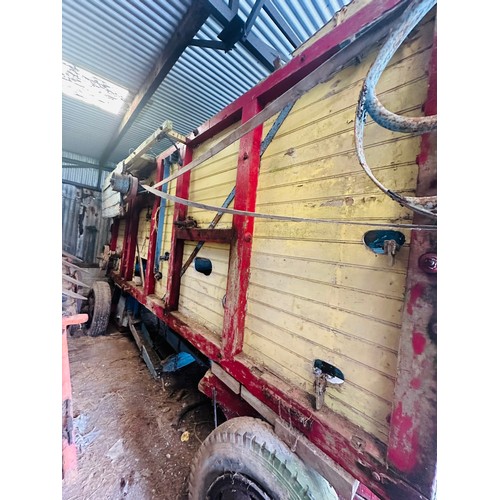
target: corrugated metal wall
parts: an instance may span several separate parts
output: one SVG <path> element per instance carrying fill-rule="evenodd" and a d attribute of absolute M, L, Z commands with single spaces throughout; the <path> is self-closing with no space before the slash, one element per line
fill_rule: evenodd
<path fill-rule="evenodd" d="M 109 231 L 111 220 L 101 217 L 101 195 L 99 191 L 92 191 L 76 187 L 72 185 L 62 184 L 62 240 L 63 250 L 81 259 L 87 264 L 99 264 L 98 256 L 101 254 L 104 244 L 108 242 L 110 235 Z"/>

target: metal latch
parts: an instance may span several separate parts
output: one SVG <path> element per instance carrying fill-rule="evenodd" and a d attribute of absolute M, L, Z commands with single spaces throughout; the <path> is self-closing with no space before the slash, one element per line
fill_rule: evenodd
<path fill-rule="evenodd" d="M 364 242 L 367 247 L 376 254 L 383 254 L 388 255 L 390 267 L 394 265 L 396 253 L 400 250 L 405 241 L 405 237 L 400 231 L 386 230 L 372 230 L 365 233 L 363 239 Z"/>
<path fill-rule="evenodd" d="M 314 360 L 313 373 L 315 377 L 314 383 L 315 397 L 315 409 L 320 410 L 324 402 L 324 397 L 328 383 L 339 385 L 343 383 L 345 379 L 342 371 L 329 363 L 326 362 L 319 359 Z"/>

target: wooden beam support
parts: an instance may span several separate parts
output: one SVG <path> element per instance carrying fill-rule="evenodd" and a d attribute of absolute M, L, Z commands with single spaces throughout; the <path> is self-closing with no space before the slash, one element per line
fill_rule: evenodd
<path fill-rule="evenodd" d="M 218 243 L 231 243 L 233 238 L 234 232 L 232 228 L 228 229 L 204 229 L 194 228 L 190 229 L 186 228 L 175 229 L 177 235 L 177 239 L 191 241 L 198 241 Z"/>
<path fill-rule="evenodd" d="M 234 215 L 232 228 L 235 234 L 235 239 L 230 251 L 227 288 L 222 335 L 223 356 L 230 359 L 242 351 L 244 330 L 246 315 L 247 293 L 250 275 L 250 264 L 254 225 L 254 218 Z M 255 207 L 260 161 L 260 148 L 263 126 L 259 125 L 243 137 L 240 141 L 236 182 L 236 191 L 234 201 L 234 208 L 238 210 L 254 211 Z M 246 122 L 258 114 L 261 110 L 261 106 L 256 98 L 243 109 L 242 121 Z"/>
<path fill-rule="evenodd" d="M 437 450 L 437 268 L 425 266 L 426 259 L 437 259 L 437 233 L 413 231 L 411 238 L 405 299 L 402 322 L 396 382 L 395 386 L 387 455 L 388 464 L 426 497 L 434 498 L 435 489 Z M 416 196 L 427 196 L 436 194 L 437 176 L 437 133 L 422 135 L 420 153 L 416 160 L 419 166 Z M 437 73 L 437 36 L 435 36 L 428 73 L 429 77 L 428 94 L 424 109 L 425 115 L 434 115 L 437 111 L 436 77 Z M 427 220 L 416 213 L 413 223 Z"/>

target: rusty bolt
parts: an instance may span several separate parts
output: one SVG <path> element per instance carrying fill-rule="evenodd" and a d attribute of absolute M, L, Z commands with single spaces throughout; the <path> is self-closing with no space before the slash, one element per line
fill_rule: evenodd
<path fill-rule="evenodd" d="M 244 234 L 244 241 L 247 242 L 251 242 L 252 238 L 252 237 L 251 233 L 248 232 Z"/>
<path fill-rule="evenodd" d="M 424 272 L 428 274 L 437 274 L 437 253 L 429 253 L 421 255 L 418 262 L 420 269 Z"/>
<path fill-rule="evenodd" d="M 244 160 L 247 160 L 249 156 L 247 152 L 244 152 L 243 157 Z"/>

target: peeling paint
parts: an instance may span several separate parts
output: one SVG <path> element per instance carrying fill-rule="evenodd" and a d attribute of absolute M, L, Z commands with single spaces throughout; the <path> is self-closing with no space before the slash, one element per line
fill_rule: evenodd
<path fill-rule="evenodd" d="M 401 401 L 392 415 L 391 420 L 392 424 L 398 431 L 396 438 L 400 445 L 389 449 L 388 454 L 389 460 L 400 470 L 406 472 L 411 471 L 417 463 L 417 459 L 419 450 L 418 433 L 411 416 L 404 414 Z"/>
<path fill-rule="evenodd" d="M 421 296 L 423 292 L 424 287 L 422 283 L 416 283 L 412 288 L 410 292 L 410 297 L 407 306 L 407 310 L 408 314 L 412 315 L 413 313 L 413 308 L 415 305 L 417 301 Z"/>
<path fill-rule="evenodd" d="M 426 340 L 425 336 L 421 333 L 417 331 L 414 331 L 412 337 L 412 343 L 415 354 L 419 355 L 423 353 L 425 349 L 426 344 Z"/>
<path fill-rule="evenodd" d="M 411 380 L 410 384 L 411 388 L 415 389 L 419 389 L 421 386 L 421 381 L 419 378 L 415 378 Z"/>

